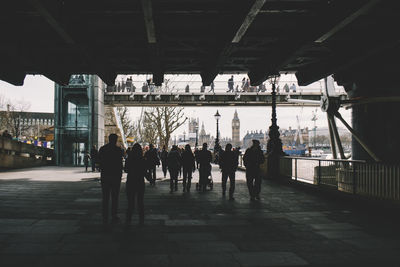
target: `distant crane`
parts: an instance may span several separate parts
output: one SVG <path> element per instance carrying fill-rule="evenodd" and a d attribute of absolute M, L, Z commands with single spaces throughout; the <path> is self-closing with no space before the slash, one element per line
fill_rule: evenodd
<path fill-rule="evenodd" d="M 294 141 L 295 145 L 297 142 L 297 138 L 299 138 L 300 143 L 302 146 L 303 142 L 303 138 L 301 132 L 300 124 L 298 115 L 296 115 L 297 121 L 297 130 L 295 134 Z"/>
<path fill-rule="evenodd" d="M 315 122 L 314 123 L 313 132 L 313 147 L 315 150 L 316 144 L 316 128 L 317 130 L 316 122 L 318 118 L 317 117 L 317 109 L 315 109 L 315 113 L 313 110 L 312 115 L 311 121 Z"/>

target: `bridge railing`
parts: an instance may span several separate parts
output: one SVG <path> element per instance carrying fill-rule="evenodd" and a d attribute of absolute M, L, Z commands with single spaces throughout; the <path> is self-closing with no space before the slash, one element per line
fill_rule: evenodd
<path fill-rule="evenodd" d="M 21 168 L 39 166 L 46 165 L 52 163 L 54 156 L 53 149 L 46 148 L 24 143 L 6 138 L 0 137 L 0 168 Z"/>
<path fill-rule="evenodd" d="M 282 157 L 280 161 L 280 175 L 301 182 L 313 184 L 319 186 L 327 186 L 345 192 L 379 199 L 394 200 L 400 200 L 400 166 L 380 163 L 369 163 L 364 161 L 350 160 L 331 160 L 296 157 Z"/>
<path fill-rule="evenodd" d="M 214 89 L 210 86 L 203 87 L 201 81 L 176 81 L 162 84 L 161 86 L 156 86 L 153 84 L 148 85 L 146 82 L 140 81 L 132 81 L 132 83 L 118 83 L 114 86 L 107 87 L 106 92 L 109 93 L 170 93 L 174 94 L 195 93 L 213 94 L 230 93 L 261 93 L 270 94 L 272 90 L 271 84 L 266 82 L 259 86 L 254 86 L 243 84 L 242 81 L 234 81 L 233 86 L 233 90 L 229 90 L 227 81 L 214 81 Z M 280 82 L 277 87 L 277 94 L 281 94 L 285 95 L 292 94 L 322 94 L 323 86 L 317 83 L 312 86 L 303 87 L 287 81 L 285 82 Z M 337 94 L 345 94 L 344 90 L 341 87 L 337 87 Z"/>

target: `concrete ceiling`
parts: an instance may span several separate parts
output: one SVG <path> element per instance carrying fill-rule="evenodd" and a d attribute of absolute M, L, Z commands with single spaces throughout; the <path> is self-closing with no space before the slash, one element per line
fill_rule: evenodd
<path fill-rule="evenodd" d="M 250 1 L 228 0 L 87 0 L 27 0 L 23 1 L 5 1 L 1 5 L 0 79 L 21 86 L 26 74 L 42 74 L 61 84 L 68 83 L 70 74 L 77 73 L 98 74 L 107 84 L 113 84 L 117 74 L 152 73 L 155 83 L 162 83 L 164 73 L 200 73 L 204 84 L 208 85 L 218 73 L 247 73 L 255 86 L 277 72 L 295 72 L 300 84 L 306 84 L 333 73 L 345 71 L 351 66 L 389 49 L 398 50 L 398 31 L 388 35 L 388 30 L 396 24 L 398 13 L 396 1 L 360 0 L 254 0 Z"/>

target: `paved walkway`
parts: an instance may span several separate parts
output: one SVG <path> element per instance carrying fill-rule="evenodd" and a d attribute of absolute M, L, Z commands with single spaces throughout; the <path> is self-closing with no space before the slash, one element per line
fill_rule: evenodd
<path fill-rule="evenodd" d="M 102 266 L 113 263 L 113 266 L 277 266 L 377 266 L 400 266 L 400 232 L 397 221 L 390 220 L 382 215 L 355 210 L 341 201 L 270 182 L 263 182 L 261 202 L 250 203 L 244 179 L 244 173 L 239 172 L 235 201 L 230 201 L 221 197 L 220 174 L 214 169 L 215 188 L 211 191 L 200 193 L 195 191 L 185 194 L 180 191 L 170 194 L 168 180 L 159 181 L 156 187 L 146 186 L 145 201 L 146 219 L 144 228 L 136 226 L 137 219 L 129 229 L 122 224 L 106 229 L 102 226 L 100 211 L 101 193 L 97 173 L 84 173 L 82 168 L 45 167 L 0 173 L 0 266 Z M 120 199 L 120 213 L 123 220 L 126 203 L 123 184 Z"/>

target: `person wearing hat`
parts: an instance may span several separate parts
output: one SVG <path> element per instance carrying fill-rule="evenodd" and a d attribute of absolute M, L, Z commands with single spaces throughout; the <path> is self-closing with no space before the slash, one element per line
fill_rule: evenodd
<path fill-rule="evenodd" d="M 250 200 L 253 201 L 256 199 L 259 200 L 260 198 L 261 184 L 261 176 L 260 165 L 264 163 L 265 160 L 264 155 L 261 149 L 259 140 L 252 140 L 253 144 L 251 147 L 247 149 L 243 157 L 244 164 L 246 168 L 246 180 L 250 196 Z"/>

